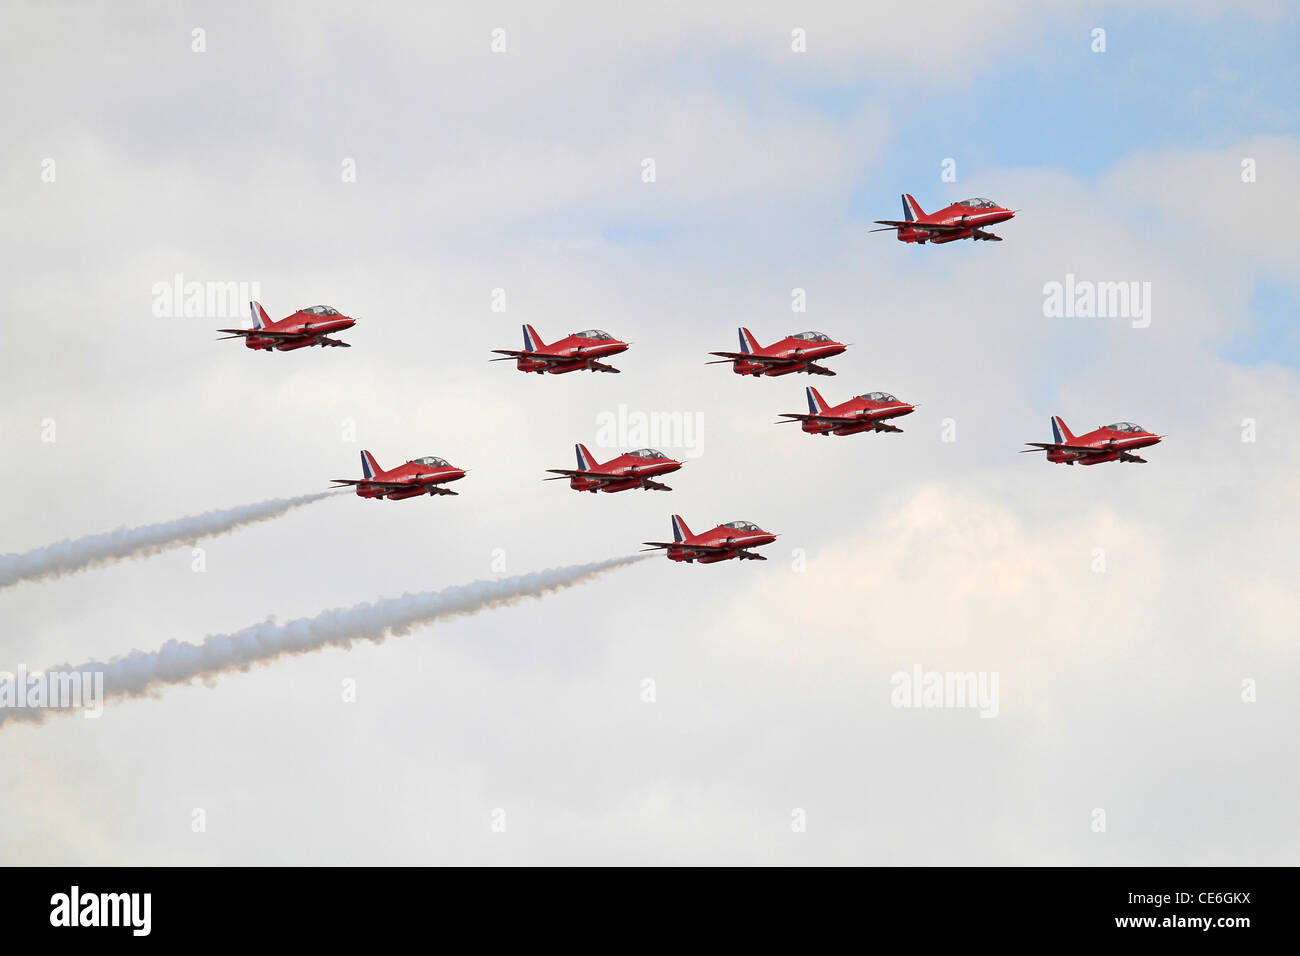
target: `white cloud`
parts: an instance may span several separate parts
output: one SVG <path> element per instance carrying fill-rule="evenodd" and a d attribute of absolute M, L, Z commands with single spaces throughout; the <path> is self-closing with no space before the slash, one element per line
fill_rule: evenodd
<path fill-rule="evenodd" d="M 4 309 L 5 550 L 316 488 L 354 472 L 360 446 L 386 461 L 432 452 L 474 469 L 455 499 L 397 504 L 343 500 L 211 543 L 204 575 L 180 552 L 0 594 L 11 666 L 84 659 L 490 575 L 492 548 L 503 548 L 511 572 L 620 554 L 662 534 L 671 510 L 698 526 L 744 516 L 783 532 L 768 564 L 687 569 L 656 561 L 596 587 L 347 653 L 329 652 L 111 709 L 101 721 L 65 720 L 2 732 L 14 760 L 0 783 L 4 857 L 21 862 L 667 862 L 1282 862 L 1295 856 L 1289 797 L 1296 783 L 1278 728 L 1293 726 L 1294 445 L 1286 432 L 1300 412 L 1294 369 L 1234 367 L 1215 354 L 1259 276 L 1286 279 L 1295 241 L 1255 225 L 1294 204 L 1292 139 L 1132 156 L 1089 185 L 1055 169 L 988 169 L 981 188 L 1024 209 L 1000 243 L 917 249 L 872 234 L 845 199 L 871 157 L 885 155 L 906 83 L 890 106 L 832 118 L 711 73 L 711 55 L 833 78 L 875 73 L 957 83 L 1070 15 L 1009 2 L 831 15 L 829 7 L 585 7 L 568 22 L 521 8 L 367 25 L 340 11 L 208 12 L 209 54 L 188 53 L 189 21 L 140 23 L 127 39 L 96 9 L 59 24 L 28 10 L 4 65 L 14 88 L 3 177 L 6 206 Z M 703 363 L 742 323 L 768 338 L 797 327 L 825 328 L 855 343 L 822 387 L 829 398 L 883 387 L 921 405 L 900 435 L 818 440 L 771 424 L 801 404 L 803 380 L 746 381 Z M 684 468 L 673 495 L 580 496 L 540 479 L 617 404 L 705 414 L 705 455 Z M 322 300 L 362 315 L 350 349 L 260 356 L 212 339 L 218 322 L 152 317 L 150 287 L 179 271 L 192 278 L 257 281 L 273 314 Z M 529 377 L 487 362 L 490 348 L 513 345 L 525 320 L 549 336 L 596 324 L 635 341 L 618 376 Z M 1084 427 L 1127 417 L 1170 435 L 1143 466 L 1059 469 L 1017 449 L 1044 436 L 1052 412 Z M 888 674 L 916 664 L 1003 673 L 1001 716 L 899 711 L 888 706 Z M 1153 326 L 1043 318 L 1042 285 L 1065 274 L 1154 283 Z M 811 30 L 808 59 L 785 63 L 792 16 Z M 512 52 L 493 60 L 486 40 L 502 16 Z M 660 182 L 644 190 L 636 175 L 643 155 L 659 158 Z M 666 229 L 659 240 L 605 237 L 623 225 Z M 1093 837 L 1087 812 L 1111 807 L 1112 833 Z M 1260 157 L 1259 182 L 1240 184 L 1238 154 Z M 486 826 L 493 806 L 507 809 L 511 829 L 499 840 Z M 44 155 L 59 158 L 57 185 L 36 178 Z M 1260 679 L 1259 703 L 1238 701 L 1240 679 Z M 338 182 L 345 155 L 358 156 L 359 183 Z M 809 313 L 789 312 L 794 285 L 808 288 Z M 210 810 L 207 836 L 189 830 L 194 806 Z M 790 548 L 809 550 L 808 571 L 789 572 Z M 356 706 L 338 701 L 343 677 L 361 689 Z M 938 441 L 942 418 L 957 419 L 958 442 Z M 510 295 L 506 314 L 487 308 L 498 285 Z M 639 702 L 645 677 L 657 679 L 658 703 Z M 59 441 L 39 442 L 43 418 L 57 420 Z M 790 832 L 795 807 L 808 810 L 808 833 Z M 1258 421 L 1259 441 L 1240 440 L 1244 417 Z M 343 419 L 356 420 L 358 442 L 341 441 Z"/>

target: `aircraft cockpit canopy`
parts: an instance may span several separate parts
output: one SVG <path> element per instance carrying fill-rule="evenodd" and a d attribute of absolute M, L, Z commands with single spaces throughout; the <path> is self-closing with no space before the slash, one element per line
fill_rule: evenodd
<path fill-rule="evenodd" d="M 1120 422 L 1105 426 L 1110 430 L 1125 432 L 1144 432 L 1145 430 L 1142 426 L 1129 422 Z"/>
<path fill-rule="evenodd" d="M 959 202 L 958 205 L 973 208 L 992 208 L 996 207 L 996 203 L 984 198 L 970 198 Z"/>
<path fill-rule="evenodd" d="M 832 340 L 825 334 L 813 331 L 807 331 L 790 336 L 791 338 L 796 339 L 821 342 L 828 342 Z"/>
<path fill-rule="evenodd" d="M 414 459 L 413 463 L 418 464 L 436 467 L 451 467 L 446 460 L 433 456 L 428 456 Z"/>
<path fill-rule="evenodd" d="M 859 396 L 859 398 L 872 401 L 883 402 L 894 402 L 898 401 L 893 395 L 885 392 L 876 391 Z"/>
<path fill-rule="evenodd" d="M 761 531 L 758 525 L 747 521 L 739 520 L 725 523 L 721 526 L 731 529 L 746 531 Z"/>
<path fill-rule="evenodd" d="M 596 329 L 591 329 L 574 333 L 575 337 L 594 340 L 612 340 L 613 336 L 604 331 Z"/>
<path fill-rule="evenodd" d="M 667 456 L 657 450 L 649 448 L 642 448 L 629 453 L 631 456 L 646 459 L 665 459 Z"/>
<path fill-rule="evenodd" d="M 336 316 L 340 314 L 336 309 L 322 305 L 318 305 L 299 310 L 300 312 L 310 314 L 325 316 Z"/>

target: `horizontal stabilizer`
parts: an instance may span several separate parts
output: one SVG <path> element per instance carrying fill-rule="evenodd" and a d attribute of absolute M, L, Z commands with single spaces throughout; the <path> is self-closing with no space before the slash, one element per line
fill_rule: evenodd
<path fill-rule="evenodd" d="M 812 414 L 792 413 L 780 413 L 787 421 L 776 423 L 788 423 L 808 421 L 831 423 L 856 424 L 863 422 L 863 418 Z"/>
<path fill-rule="evenodd" d="M 1071 445 L 1059 443 L 1050 443 L 1029 442 L 1025 443 L 1034 447 L 1022 450 L 1022 453 L 1042 450 L 1047 451 L 1070 451 L 1078 453 L 1100 455 L 1113 453 L 1113 449 Z"/>
<path fill-rule="evenodd" d="M 789 364 L 798 360 L 792 358 L 758 355 L 751 353 L 727 352 L 711 352 L 707 354 L 718 356 L 727 361 L 746 361 L 757 364 Z M 705 364 L 722 364 L 722 362 L 711 362 Z"/>
<path fill-rule="evenodd" d="M 413 488 L 418 486 L 419 482 L 407 481 L 380 481 L 372 479 L 330 479 L 340 485 L 355 485 L 364 484 L 376 487 L 395 489 Z"/>
<path fill-rule="evenodd" d="M 969 226 L 920 222 L 878 220 L 874 223 L 894 228 L 912 228 L 929 231 L 965 231 Z M 871 230 L 875 231 L 885 231 L 883 230 Z"/>
<path fill-rule="evenodd" d="M 675 547 L 687 552 L 708 554 L 727 553 L 738 549 L 728 546 L 720 546 L 697 544 L 685 544 L 681 542 L 666 543 L 660 542 L 641 542 L 646 545 L 651 545 L 650 549 L 659 548 L 671 548 Z"/>
<path fill-rule="evenodd" d="M 273 338 L 293 338 L 302 337 L 300 333 L 294 333 L 261 329 L 250 330 L 232 329 L 218 329 L 217 331 L 224 333 L 228 333 L 229 337 L 244 336 L 255 336 Z"/>

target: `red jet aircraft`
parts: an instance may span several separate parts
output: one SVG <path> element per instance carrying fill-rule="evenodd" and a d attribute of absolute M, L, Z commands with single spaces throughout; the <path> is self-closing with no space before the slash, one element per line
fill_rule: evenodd
<path fill-rule="evenodd" d="M 543 342 L 531 325 L 523 325 L 524 347 L 523 351 L 505 350 L 491 350 L 496 354 L 508 357 L 489 361 L 517 360 L 517 369 L 524 372 L 559 374 L 581 369 L 612 373 L 621 371 L 596 360 L 626 351 L 629 345 L 596 328 L 574 333 L 550 345 Z"/>
<path fill-rule="evenodd" d="M 732 363 L 735 375 L 776 376 L 799 372 L 832 376 L 836 373 L 816 363 L 816 361 L 841 354 L 848 347 L 821 333 L 812 331 L 790 335 L 767 347 L 761 347 L 748 329 L 743 327 L 738 330 L 741 352 L 709 352 L 722 360 L 705 364 L 719 364 Z"/>
<path fill-rule="evenodd" d="M 801 422 L 803 431 L 811 434 L 832 435 L 847 435 L 869 431 L 902 433 L 902 429 L 885 423 L 886 419 L 909 415 L 916 406 L 902 402 L 889 393 L 873 392 L 854 397 L 839 405 L 829 406 L 815 387 L 806 387 L 809 414 L 781 413 L 785 423 Z"/>
<path fill-rule="evenodd" d="M 1015 217 L 1015 211 L 1004 208 L 987 199 L 975 198 L 960 201 L 931 214 L 925 214 L 910 194 L 902 194 L 904 221 L 882 220 L 875 221 L 888 228 L 869 231 L 876 232 L 896 230 L 898 240 L 910 243 L 944 243 L 967 238 L 989 241 L 1002 241 L 1001 237 L 985 231 L 983 227 L 994 225 Z"/>
<path fill-rule="evenodd" d="M 1047 451 L 1047 461 L 1058 463 L 1092 465 L 1112 461 L 1146 463 L 1146 459 L 1130 453 L 1134 450 L 1159 443 L 1164 436 L 1158 436 L 1131 422 L 1120 422 L 1105 426 L 1080 436 L 1075 436 L 1058 415 L 1051 419 L 1054 438 L 1054 443 L 1029 442 L 1033 447 L 1023 452 Z"/>
<path fill-rule="evenodd" d="M 364 479 L 332 479 L 339 485 L 356 485 L 356 495 L 365 498 L 399 500 L 424 495 L 457 495 L 455 491 L 440 487 L 439 484 L 463 478 L 466 472 L 449 464 L 445 459 L 431 456 L 418 458 L 407 462 L 388 471 L 383 470 L 369 451 L 363 450 L 361 454 Z"/>
<path fill-rule="evenodd" d="M 649 490 L 672 491 L 670 487 L 655 481 L 650 478 L 678 471 L 683 465 L 656 450 L 645 448 L 620 455 L 603 464 L 598 462 L 584 445 L 578 443 L 575 447 L 578 470 L 548 469 L 547 471 L 560 477 L 542 480 L 557 480 L 561 477 L 570 478 L 570 488 L 578 491 L 603 492 L 616 492 L 638 487 Z"/>
<path fill-rule="evenodd" d="M 671 515 L 674 542 L 642 542 L 650 547 L 642 550 L 666 549 L 669 560 L 680 562 L 709 564 L 736 558 L 743 560 L 767 560 L 749 549 L 774 542 L 778 535 L 765 531 L 752 522 L 734 521 L 719 525 L 708 531 L 694 535 L 679 515 Z"/>
<path fill-rule="evenodd" d="M 348 343 L 329 337 L 329 333 L 343 331 L 355 325 L 356 320 L 328 306 L 317 306 L 301 309 L 281 320 L 273 322 L 259 303 L 253 300 L 250 304 L 253 326 L 252 330 L 222 329 L 216 330 L 227 334 L 222 339 L 243 337 L 247 348 L 258 350 L 270 350 L 287 351 L 317 345 L 335 347 L 351 347 Z"/>

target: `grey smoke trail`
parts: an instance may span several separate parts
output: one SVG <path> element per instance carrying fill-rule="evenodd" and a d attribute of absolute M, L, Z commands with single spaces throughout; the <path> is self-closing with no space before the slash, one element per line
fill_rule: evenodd
<path fill-rule="evenodd" d="M 270 619 L 232 634 L 209 635 L 199 644 L 171 640 L 155 651 L 134 650 L 107 663 L 91 662 L 75 667 L 64 665 L 48 669 L 47 674 L 103 674 L 103 698 L 149 695 L 169 684 L 186 684 L 199 677 L 208 681 L 223 673 L 246 670 L 252 665 L 333 646 L 349 647 L 356 640 L 380 642 L 393 635 L 403 635 L 417 625 L 519 603 L 581 584 L 608 571 L 648 559 L 651 555 L 633 555 L 582 565 L 562 567 L 491 581 L 479 581 L 446 589 L 381 599 L 348 608 L 336 608 L 281 624 Z M 52 711 L 47 708 L 1 706 L 0 725 L 9 719 L 40 723 Z"/>
<path fill-rule="evenodd" d="M 0 590 L 24 581 L 56 577 L 121 560 L 155 554 L 165 549 L 201 538 L 219 535 L 246 525 L 276 518 L 293 509 L 335 495 L 335 490 L 290 498 L 274 499 L 229 509 L 211 511 L 170 521 L 61 541 L 29 552 L 0 554 Z"/>

